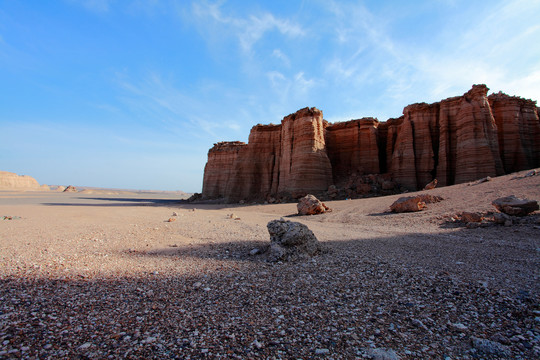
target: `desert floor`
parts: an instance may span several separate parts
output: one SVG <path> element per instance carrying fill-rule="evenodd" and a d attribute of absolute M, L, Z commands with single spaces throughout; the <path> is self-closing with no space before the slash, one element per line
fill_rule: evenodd
<path fill-rule="evenodd" d="M 182 203 L 168 194 L 121 194 L 33 192 L 0 192 L 0 358 L 174 358 L 305 359 L 318 358 L 351 359 L 357 358 L 398 359 L 540 358 L 540 310 L 539 305 L 540 211 L 512 226 L 492 225 L 471 229 L 455 219 L 461 211 L 494 212 L 491 200 L 510 194 L 540 201 L 540 176 L 522 177 L 524 171 L 479 184 L 473 183 L 431 190 L 430 194 L 443 196 L 444 202 L 429 204 L 426 211 L 404 214 L 387 213 L 389 207 L 399 196 L 327 202 L 333 212 L 315 216 L 295 216 L 296 204 L 262 205 L 211 205 Z M 269 264 L 262 255 L 250 255 L 250 251 L 270 243 L 266 223 L 281 217 L 306 224 L 323 244 L 325 251 L 309 260 Z"/>

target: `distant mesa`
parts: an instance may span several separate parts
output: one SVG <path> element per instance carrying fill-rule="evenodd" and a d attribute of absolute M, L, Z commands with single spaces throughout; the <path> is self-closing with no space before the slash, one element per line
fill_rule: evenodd
<path fill-rule="evenodd" d="M 70 185 L 64 189 L 63 192 L 78 192 L 78 191 L 74 186 Z"/>
<path fill-rule="evenodd" d="M 18 175 L 14 173 L 4 171 L 0 171 L 0 189 L 3 190 L 49 190 L 47 185 L 40 186 L 36 179 L 30 176 L 24 175 Z"/>
<path fill-rule="evenodd" d="M 418 103 L 406 106 L 401 117 L 381 122 L 371 117 L 332 124 L 323 119 L 323 112 L 316 108 L 305 108 L 283 118 L 280 125 L 256 125 L 251 129 L 248 144 L 236 141 L 216 143 L 209 151 L 204 173 L 202 199 L 223 199 L 229 202 L 253 200 L 274 202 L 299 198 L 309 194 L 335 199 L 389 194 L 423 189 L 436 178 L 438 187 L 467 182 L 482 178 L 497 176 L 540 166 L 540 130 L 539 109 L 534 101 L 501 93 L 487 95 L 489 89 L 484 85 L 474 85 L 465 95 L 449 98 L 432 104 Z"/>

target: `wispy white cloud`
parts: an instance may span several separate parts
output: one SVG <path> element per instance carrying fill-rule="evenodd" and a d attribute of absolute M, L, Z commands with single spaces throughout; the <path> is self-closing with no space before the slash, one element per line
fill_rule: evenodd
<path fill-rule="evenodd" d="M 252 14 L 243 17 L 224 14 L 222 10 L 222 2 L 217 2 L 213 3 L 205 2 L 195 2 L 192 7 L 192 12 L 196 19 L 200 20 L 207 26 L 208 19 L 220 25 L 225 27 L 234 34 L 243 52 L 250 53 L 254 45 L 263 38 L 265 34 L 272 31 L 276 31 L 285 36 L 290 37 L 298 37 L 302 36 L 306 33 L 299 25 L 288 20 L 279 18 L 268 12 L 263 12 L 259 14 Z M 214 31 L 223 31 L 219 28 Z"/>
<path fill-rule="evenodd" d="M 219 113 L 219 108 L 207 106 L 210 100 L 201 95 L 205 87 L 198 88 L 188 94 L 175 86 L 170 81 L 165 81 L 158 72 L 148 73 L 141 81 L 134 81 L 123 73 L 117 74 L 116 81 L 117 85 L 123 90 L 120 96 L 121 101 L 137 116 L 158 126 L 165 128 L 172 132 L 177 132 L 185 135 L 186 131 L 192 136 L 199 137 L 210 136 L 214 138 L 218 137 L 220 130 L 226 129 L 233 130 L 239 130 L 235 119 L 223 119 Z"/>
<path fill-rule="evenodd" d="M 272 53 L 272 56 L 282 61 L 282 62 L 286 67 L 290 67 L 291 66 L 291 62 L 288 56 L 285 54 L 279 49 L 274 49 Z"/>
<path fill-rule="evenodd" d="M 369 95 L 373 103 L 385 104 L 377 115 L 397 116 L 399 109 L 412 102 L 421 101 L 435 101 L 464 92 L 474 83 L 485 83 L 490 87 L 503 89 L 516 87 L 516 93 L 526 93 L 536 99 L 540 98 L 540 83 L 536 81 L 540 68 L 540 62 L 533 59 L 540 59 L 540 47 L 534 45 L 540 37 L 540 27 L 535 14 L 540 13 L 540 2 L 515 0 L 493 3 L 489 7 L 481 6 L 482 11 L 473 12 L 474 8 L 469 9 L 472 15 L 448 24 L 441 22 L 439 28 L 431 35 L 432 43 L 426 44 L 421 42 L 411 43 L 395 36 L 391 29 L 399 19 L 374 15 L 364 4 L 344 2 L 325 2 L 331 16 L 327 20 L 329 27 L 334 28 L 334 48 L 329 51 L 332 56 L 324 59 L 324 74 L 327 79 L 335 79 L 334 86 L 338 82 L 349 88 L 350 92 L 343 92 L 342 102 L 362 105 L 352 99 L 360 93 Z M 456 7 L 455 2 L 442 1 L 440 7 Z M 386 113 L 384 109 L 393 108 L 394 115 Z M 371 94 L 367 94 L 370 87 L 378 89 Z M 517 88 L 521 84 L 522 92 Z"/>

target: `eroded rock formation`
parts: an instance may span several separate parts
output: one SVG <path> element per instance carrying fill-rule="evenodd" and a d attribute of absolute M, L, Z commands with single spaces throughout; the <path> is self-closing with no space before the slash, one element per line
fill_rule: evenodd
<path fill-rule="evenodd" d="M 41 188 L 40 185 L 33 177 L 25 175 L 19 175 L 10 172 L 0 171 L 0 189 L 8 190 L 27 189 L 42 190 L 45 188 Z"/>
<path fill-rule="evenodd" d="M 210 149 L 204 175 L 203 198 L 223 198 L 229 201 L 248 200 L 275 200 L 281 197 L 298 198 L 308 193 L 321 194 L 330 189 L 327 195 L 342 194 L 347 197 L 361 196 L 375 191 L 382 194 L 400 189 L 415 190 L 423 188 L 435 179 L 443 186 L 466 182 L 489 176 L 495 176 L 540 166 L 540 128 L 539 111 L 534 101 L 499 93 L 487 96 L 488 88 L 484 85 L 474 85 L 471 90 L 461 96 L 449 98 L 433 104 L 419 103 L 406 106 L 401 117 L 380 122 L 375 118 L 365 118 L 332 124 L 325 121 L 320 110 L 313 108 L 305 108 L 285 117 L 279 125 L 257 125 L 252 128 L 247 144 L 239 142 L 221 142 Z"/>

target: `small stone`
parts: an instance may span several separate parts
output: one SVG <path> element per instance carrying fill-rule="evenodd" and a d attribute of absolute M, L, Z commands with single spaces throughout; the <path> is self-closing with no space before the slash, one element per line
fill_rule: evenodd
<path fill-rule="evenodd" d="M 193 284 L 193 286 L 196 290 L 197 289 L 201 288 L 202 284 L 201 282 L 197 282 Z"/>
<path fill-rule="evenodd" d="M 173 212 L 172 215 L 173 216 L 178 216 L 178 213 L 177 212 Z"/>
<path fill-rule="evenodd" d="M 388 350 L 380 348 L 376 348 L 372 349 L 367 349 L 366 354 L 372 358 L 370 359 L 379 360 L 398 360 L 400 359 L 398 355 L 392 350 Z"/>
<path fill-rule="evenodd" d="M 480 222 L 483 220 L 483 216 L 477 213 L 467 212 L 463 212 L 461 215 L 461 219 L 462 221 L 467 223 L 472 222 Z"/>
<path fill-rule="evenodd" d="M 510 351 L 508 347 L 497 342 L 472 336 L 471 339 L 472 344 L 475 349 L 480 352 L 487 355 L 492 355 L 504 357 L 508 357 L 511 355 Z"/>
<path fill-rule="evenodd" d="M 255 348 L 260 349 L 264 346 L 258 341 L 256 340 L 252 343 Z"/>
<path fill-rule="evenodd" d="M 92 343 L 88 342 L 84 343 L 83 345 L 79 346 L 79 348 L 77 349 L 83 350 L 88 348 L 93 345 L 92 344 Z"/>
<path fill-rule="evenodd" d="M 147 337 L 146 339 L 141 342 L 145 344 L 150 344 L 156 341 L 158 339 L 155 337 Z"/>
<path fill-rule="evenodd" d="M 467 330 L 468 328 L 468 327 L 461 323 L 455 323 L 451 324 L 451 326 L 458 330 Z"/>
<path fill-rule="evenodd" d="M 256 248 L 252 249 L 249 253 L 251 257 L 252 256 L 256 255 L 260 253 L 260 249 Z"/>
<path fill-rule="evenodd" d="M 438 181 L 439 180 L 435 179 L 433 180 L 424 187 L 424 190 L 429 190 L 433 189 L 437 186 L 438 182 Z"/>
<path fill-rule="evenodd" d="M 328 354 L 330 352 L 329 349 L 324 348 L 320 348 L 315 350 L 315 354 L 321 355 L 324 354 Z"/>

